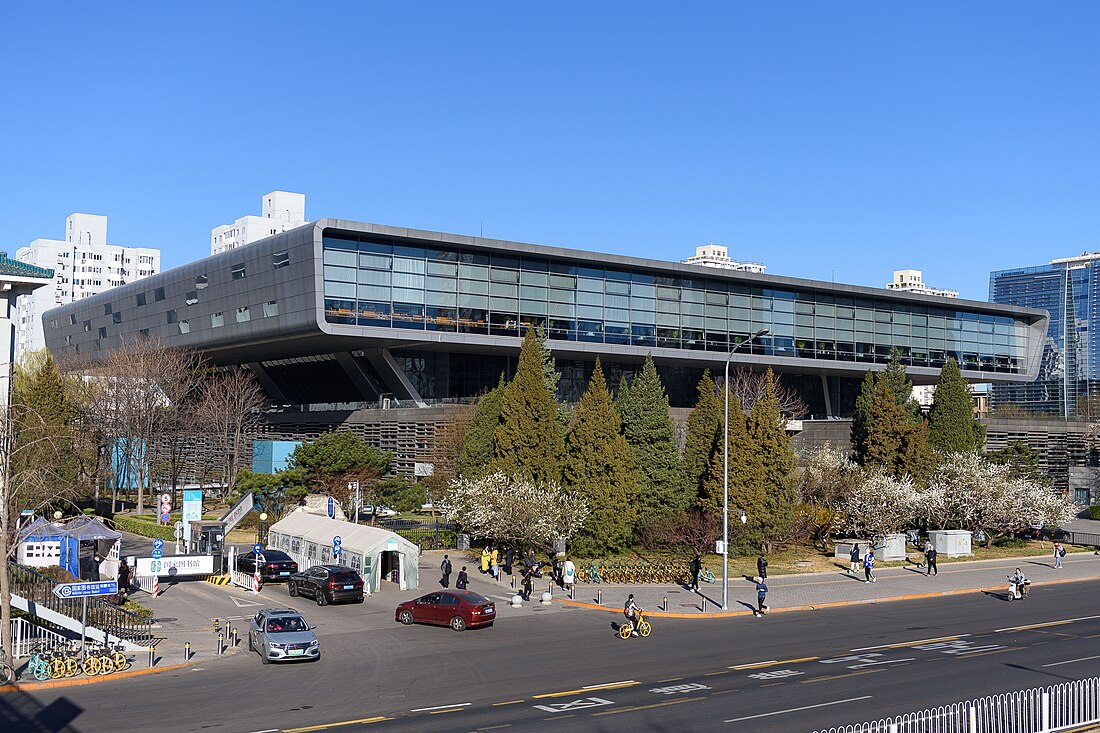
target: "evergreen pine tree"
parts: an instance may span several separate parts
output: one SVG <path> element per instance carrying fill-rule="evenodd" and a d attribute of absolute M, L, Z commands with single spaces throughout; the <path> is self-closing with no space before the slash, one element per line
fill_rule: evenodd
<path fill-rule="evenodd" d="M 536 329 L 535 333 L 539 344 L 544 384 L 554 398 L 557 408 L 557 419 L 563 442 L 567 433 L 572 417 L 572 412 L 567 402 L 558 402 L 558 388 L 562 373 L 556 370 L 556 363 L 552 353 L 546 344 L 547 338 L 544 326 L 540 324 Z"/>
<path fill-rule="evenodd" d="M 729 453 L 728 470 L 729 510 L 732 518 L 729 535 L 731 546 L 745 552 L 757 545 L 762 537 L 761 519 L 769 513 L 764 481 L 765 469 L 760 450 L 750 434 L 747 417 L 742 412 L 740 400 L 734 395 L 730 395 L 728 434 Z M 724 469 L 724 443 L 720 435 L 704 476 L 698 505 L 704 512 L 721 520 L 723 513 Z M 742 525 L 735 510 L 744 510 L 749 518 L 747 525 Z"/>
<path fill-rule="evenodd" d="M 887 367 L 878 378 L 886 381 L 898 404 L 902 406 L 911 422 L 919 422 L 924 419 L 919 405 L 912 397 L 913 383 L 907 379 L 905 367 L 901 362 L 901 354 L 896 348 L 891 351 L 891 358 Z"/>
<path fill-rule="evenodd" d="M 703 374 L 697 386 L 698 398 L 687 419 L 683 461 L 689 490 L 701 491 L 703 482 L 711 463 L 721 431 L 723 405 L 718 398 L 715 385 L 708 368 Z"/>
<path fill-rule="evenodd" d="M 864 462 L 863 451 L 866 446 L 870 419 L 870 408 L 873 401 L 875 386 L 875 378 L 873 373 L 868 369 L 862 382 L 860 392 L 855 401 L 853 417 L 850 428 L 850 442 L 860 464 Z"/>
<path fill-rule="evenodd" d="M 522 477 L 537 481 L 560 481 L 564 446 L 558 420 L 557 404 L 546 384 L 542 360 L 542 350 L 533 329 L 528 329 L 520 351 L 516 376 L 505 389 L 501 405 L 501 421 L 494 435 L 495 454 L 490 470 L 501 471 L 510 476 Z"/>
<path fill-rule="evenodd" d="M 876 380 L 869 411 L 868 430 L 863 444 L 856 447 L 857 458 L 865 465 L 882 465 L 895 477 L 912 476 L 916 483 L 921 484 L 930 474 L 936 463 L 935 456 L 928 443 L 926 422 L 912 423 L 904 407 L 898 404 L 894 393 L 885 379 Z"/>
<path fill-rule="evenodd" d="M 591 556 L 626 548 L 631 541 L 640 489 L 638 474 L 635 469 L 634 454 L 621 431 L 621 423 L 606 384 L 599 359 L 586 391 L 576 408 L 574 424 L 568 438 L 564 475 L 564 486 L 586 497 L 590 512 L 583 530 L 573 541 L 573 548 L 578 554 Z"/>
<path fill-rule="evenodd" d="M 754 405 L 748 418 L 748 430 L 758 448 L 763 466 L 763 476 L 766 510 L 758 519 L 766 539 L 776 537 L 789 527 L 794 515 L 794 508 L 798 500 L 798 494 L 793 477 L 795 459 L 790 437 L 786 430 L 775 388 L 775 377 L 769 367 L 766 377 L 765 393 Z"/>
<path fill-rule="evenodd" d="M 500 424 L 502 402 L 506 384 L 502 373 L 497 387 L 483 394 L 479 399 L 463 440 L 462 448 L 457 461 L 457 474 L 467 479 L 475 479 L 486 475 L 495 454 L 495 433 Z"/>
<path fill-rule="evenodd" d="M 952 358 L 942 367 L 929 416 L 929 441 L 933 448 L 943 453 L 969 452 L 982 450 L 985 442 L 985 428 L 974 416 L 970 388 L 961 375 L 957 362 Z"/>
<path fill-rule="evenodd" d="M 623 433 L 634 452 L 636 464 L 642 484 L 642 492 L 640 509 L 642 522 L 659 513 L 676 513 L 686 510 L 695 498 L 695 493 L 688 491 L 675 433 L 675 426 L 669 410 L 669 401 L 651 357 L 647 356 L 641 372 L 636 375 L 632 383 L 622 382 L 616 404 L 622 419 Z"/>
<path fill-rule="evenodd" d="M 14 443 L 11 460 L 13 473 L 30 470 L 49 470 L 50 480 L 62 483 L 67 492 L 76 485 L 80 477 L 80 458 L 74 450 L 77 439 L 75 424 L 76 410 L 69 387 L 62 377 L 51 355 L 47 352 L 44 358 L 29 371 L 18 367 L 13 387 L 11 415 Z"/>

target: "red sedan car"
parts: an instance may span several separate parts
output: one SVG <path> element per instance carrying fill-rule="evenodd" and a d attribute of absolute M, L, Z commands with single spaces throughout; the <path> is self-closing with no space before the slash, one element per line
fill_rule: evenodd
<path fill-rule="evenodd" d="M 495 621 L 495 607 L 493 602 L 475 592 L 456 590 L 430 593 L 419 598 L 401 603 L 396 609 L 395 620 L 407 625 L 414 623 L 420 623 L 449 626 L 456 631 L 490 625 Z"/>

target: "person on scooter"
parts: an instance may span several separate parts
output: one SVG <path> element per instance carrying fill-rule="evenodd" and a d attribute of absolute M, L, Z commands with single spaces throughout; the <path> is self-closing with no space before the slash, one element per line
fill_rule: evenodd
<path fill-rule="evenodd" d="M 1010 591 L 1014 597 L 1022 599 L 1026 598 L 1028 581 L 1021 568 L 1017 567 L 1013 575 L 1009 576 L 1010 585 L 1011 587 Z"/>

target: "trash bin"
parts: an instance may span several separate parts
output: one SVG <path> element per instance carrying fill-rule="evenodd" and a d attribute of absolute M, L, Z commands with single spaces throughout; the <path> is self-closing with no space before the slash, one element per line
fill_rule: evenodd
<path fill-rule="evenodd" d="M 456 537 L 457 550 L 469 550 L 471 546 L 470 543 L 470 535 L 463 533 L 458 533 Z"/>

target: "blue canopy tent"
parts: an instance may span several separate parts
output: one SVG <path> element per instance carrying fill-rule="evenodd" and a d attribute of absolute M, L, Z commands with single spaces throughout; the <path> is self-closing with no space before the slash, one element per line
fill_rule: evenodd
<path fill-rule="evenodd" d="M 18 538 L 17 560 L 22 564 L 34 567 L 60 566 L 79 578 L 79 541 L 66 530 L 40 516 L 19 531 Z"/>
<path fill-rule="evenodd" d="M 78 542 L 78 548 L 86 548 L 81 563 L 81 572 L 79 577 L 92 580 L 108 580 L 118 578 L 122 534 L 109 528 L 98 518 L 80 515 L 66 523 L 65 528 L 71 537 Z M 93 562 L 95 554 L 101 558 L 98 563 Z"/>

